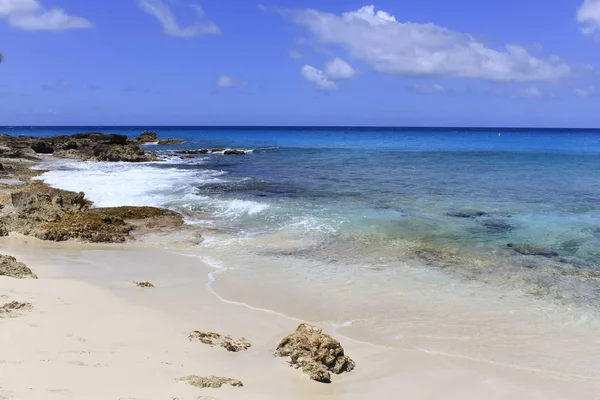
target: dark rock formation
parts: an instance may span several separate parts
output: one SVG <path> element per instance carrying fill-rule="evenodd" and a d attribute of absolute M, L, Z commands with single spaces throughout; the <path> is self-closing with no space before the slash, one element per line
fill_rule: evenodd
<path fill-rule="evenodd" d="M 175 151 L 175 154 L 194 155 L 199 154 L 207 154 L 209 153 L 209 149 L 200 149 L 198 150 L 191 150 Z"/>
<path fill-rule="evenodd" d="M 146 143 L 157 142 L 158 140 L 158 134 L 154 132 L 145 131 L 140 135 L 136 138 L 135 137 L 134 141 L 142 143 Z"/>
<path fill-rule="evenodd" d="M 473 218 L 482 216 L 486 215 L 486 213 L 482 211 L 466 209 L 467 210 L 460 210 L 449 212 L 445 215 L 459 218 Z"/>
<path fill-rule="evenodd" d="M 227 150 L 223 152 L 225 153 L 223 154 L 228 155 L 245 155 L 246 153 L 245 151 L 239 150 Z"/>
<path fill-rule="evenodd" d="M 48 143 L 41 141 L 39 141 L 32 144 L 31 147 L 36 153 L 41 154 L 51 154 L 55 151 L 53 147 Z"/>
<path fill-rule="evenodd" d="M 317 381 L 327 383 L 331 383 L 331 372 L 335 374 L 352 371 L 356 365 L 349 357 L 345 356 L 344 351 L 340 343 L 329 335 L 322 333 L 322 330 L 303 322 L 294 333 L 284 338 L 276 349 L 276 356 L 291 358 L 290 364 L 296 368 L 302 368 L 303 372 L 309 375 L 310 378 Z"/>
<path fill-rule="evenodd" d="M 17 261 L 15 257 L 4 255 L 0 255 L 0 276 L 5 276 L 20 279 L 29 278 L 37 279 L 37 276 L 23 263 Z"/>
<path fill-rule="evenodd" d="M 134 282 L 135 285 L 141 288 L 154 288 L 155 286 L 150 282 Z"/>
<path fill-rule="evenodd" d="M 237 352 L 249 349 L 251 345 L 245 338 L 241 338 L 237 340 L 232 339 L 230 336 L 224 336 L 217 333 L 211 332 L 207 332 L 193 331 L 189 336 L 189 341 L 198 341 L 202 343 L 206 344 L 212 347 L 219 346 L 225 349 L 230 352 Z"/>
<path fill-rule="evenodd" d="M 194 375 L 190 375 L 177 380 L 180 381 L 186 382 L 190 385 L 200 388 L 211 388 L 215 389 L 220 388 L 225 385 L 236 387 L 242 387 L 243 385 L 242 381 L 235 379 L 223 377 L 213 376 L 202 377 Z"/>
<path fill-rule="evenodd" d="M 514 226 L 504 221 L 497 219 L 488 219 L 484 221 L 483 220 L 482 224 L 487 230 L 495 232 L 506 232 L 514 229 Z"/>
<path fill-rule="evenodd" d="M 158 140 L 158 144 L 161 145 L 168 145 L 184 143 L 185 141 L 186 140 L 174 139 L 165 139 L 163 140 Z"/>
<path fill-rule="evenodd" d="M 509 243 L 506 247 L 512 248 L 516 252 L 523 255 L 529 255 L 549 257 L 555 257 L 559 255 L 559 253 L 553 250 L 549 249 L 539 248 L 532 246 L 528 244 L 515 244 Z"/>

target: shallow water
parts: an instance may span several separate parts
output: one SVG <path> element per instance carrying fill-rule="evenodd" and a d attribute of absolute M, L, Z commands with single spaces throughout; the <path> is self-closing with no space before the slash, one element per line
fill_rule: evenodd
<path fill-rule="evenodd" d="M 198 255 L 218 267 L 214 289 L 237 288 L 222 296 L 241 302 L 252 296 L 259 306 L 318 320 L 334 321 L 343 331 L 376 343 L 412 347 L 581 376 L 600 376 L 600 346 L 596 340 L 600 308 L 600 133 L 588 131 L 383 130 L 337 129 L 206 129 L 156 128 L 161 137 L 182 138 L 188 142 L 172 146 L 147 146 L 168 156 L 169 162 L 143 164 L 58 162 L 42 178 L 51 185 L 72 190 L 83 190 L 98 206 L 147 205 L 170 207 L 183 212 L 191 223 L 216 229 Z M 217 147 L 253 150 L 244 156 L 203 155 L 182 159 L 173 151 Z M 525 243 L 557 251 L 558 257 L 524 256 L 507 247 L 507 243 Z M 39 128 L 22 134 L 67 134 L 91 129 Z M 466 209 L 479 211 L 486 215 L 470 218 L 458 218 L 447 214 Z M 93 129 L 137 136 L 143 128 Z M 269 293 L 263 299 L 255 293 Z"/>

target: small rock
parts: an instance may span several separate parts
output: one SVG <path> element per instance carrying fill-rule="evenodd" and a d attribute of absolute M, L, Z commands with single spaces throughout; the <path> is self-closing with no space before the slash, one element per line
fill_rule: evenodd
<path fill-rule="evenodd" d="M 246 154 L 245 151 L 239 150 L 226 150 L 225 152 L 224 150 L 224 155 L 244 155 Z"/>
<path fill-rule="evenodd" d="M 150 282 L 134 282 L 135 285 L 141 288 L 154 288 L 155 286 Z"/>
<path fill-rule="evenodd" d="M 229 385 L 235 387 L 243 387 L 243 382 L 237 379 L 223 377 L 213 376 L 202 377 L 194 375 L 190 375 L 177 380 L 180 381 L 186 382 L 190 385 L 200 388 L 213 388 L 215 389 L 220 388 L 224 385 Z"/>
<path fill-rule="evenodd" d="M 459 218 L 473 218 L 483 216 L 488 214 L 482 211 L 466 209 L 467 210 L 460 210 L 449 212 L 445 215 Z"/>
<path fill-rule="evenodd" d="M 31 147 L 36 153 L 41 154 L 51 154 L 55 151 L 53 147 L 49 144 L 45 142 L 39 141 L 40 142 L 32 143 Z"/>
<path fill-rule="evenodd" d="M 29 278 L 37 279 L 37 276 L 23 263 L 17 261 L 15 257 L 4 255 L 0 255 L 0 276 L 5 276 L 20 279 Z"/>
<path fill-rule="evenodd" d="M 322 330 L 303 322 L 294 333 L 284 338 L 277 348 L 275 355 L 281 357 L 290 357 L 290 364 L 296 368 L 301 368 L 304 373 L 308 374 L 310 378 L 316 381 L 327 383 L 331 382 L 331 372 L 338 374 L 352 371 L 355 367 L 355 362 L 344 354 L 344 350 L 340 343 L 329 335 L 322 333 Z"/>
<path fill-rule="evenodd" d="M 186 140 L 174 139 L 165 139 L 163 140 L 158 140 L 158 144 L 161 145 L 168 145 L 184 143 L 185 141 Z"/>
<path fill-rule="evenodd" d="M 144 143 L 153 142 L 157 142 L 158 140 L 158 134 L 155 132 L 144 131 L 141 135 L 140 134 L 137 138 L 133 139 L 138 142 Z"/>
<path fill-rule="evenodd" d="M 514 250 L 514 251 L 523 255 L 529 255 L 551 257 L 555 257 L 559 255 L 556 251 L 549 249 L 539 248 L 532 246 L 528 244 L 514 244 L 510 243 L 506 246 Z"/>
<path fill-rule="evenodd" d="M 29 311 L 33 308 L 31 303 L 23 303 L 14 301 L 3 305 L 0 308 L 0 318 L 12 317 L 19 314 L 22 311 Z"/>
<path fill-rule="evenodd" d="M 189 336 L 189 341 L 198 341 L 211 346 L 219 346 L 225 349 L 230 352 L 237 352 L 246 350 L 250 348 L 251 344 L 245 338 L 241 338 L 237 340 L 233 340 L 230 336 L 224 336 L 217 333 L 211 332 L 207 332 L 193 331 Z"/>

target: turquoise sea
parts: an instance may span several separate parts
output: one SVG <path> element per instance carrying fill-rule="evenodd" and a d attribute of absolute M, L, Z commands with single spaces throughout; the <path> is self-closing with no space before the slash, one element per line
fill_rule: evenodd
<path fill-rule="evenodd" d="M 586 355 L 597 354 L 598 346 L 577 348 L 564 344 L 566 325 L 571 339 L 596 336 L 600 306 L 600 130 L 347 128 L 39 127 L 30 128 L 2 128 L 1 133 L 47 136 L 90 131 L 125 134 L 133 138 L 145 130 L 157 131 L 161 138 L 186 139 L 184 144 L 168 146 L 144 146 L 167 156 L 167 162 L 140 164 L 59 161 L 42 178 L 51 185 L 72 190 L 83 190 L 98 206 L 151 205 L 177 209 L 206 236 L 200 258 L 216 267 L 213 289 L 218 293 L 220 280 L 237 281 L 237 290 L 219 296 L 243 303 L 245 291 L 272 293 L 256 306 L 292 314 L 302 314 L 290 296 L 319 311 L 323 320 L 333 321 L 343 329 L 353 326 L 356 336 L 389 344 L 409 342 L 432 351 L 465 351 L 459 343 L 470 340 L 469 355 L 507 363 L 502 350 L 507 344 L 532 350 L 531 338 L 555 338 L 554 356 L 533 357 L 530 366 L 551 369 L 560 352 L 582 355 L 568 373 L 600 372 L 600 365 Z M 246 155 L 178 155 L 174 151 L 222 147 L 247 151 Z M 525 244 L 557 252 L 552 256 L 520 254 L 507 244 Z M 472 354 L 473 344 L 480 341 L 481 353 Z M 557 325 L 540 328 L 540 322 L 553 320 Z M 504 334 L 501 346 L 489 337 Z M 467 211 L 478 216 L 460 217 L 455 214 Z M 444 335 L 431 333 L 444 324 Z M 526 344 L 510 336 L 528 337 Z M 432 318 L 414 319 L 424 313 Z"/>

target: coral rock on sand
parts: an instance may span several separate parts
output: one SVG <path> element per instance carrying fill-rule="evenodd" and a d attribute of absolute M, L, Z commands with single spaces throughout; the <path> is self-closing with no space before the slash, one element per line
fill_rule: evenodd
<path fill-rule="evenodd" d="M 134 282 L 135 285 L 141 288 L 153 288 L 155 287 L 152 283 L 148 282 Z"/>
<path fill-rule="evenodd" d="M 29 311 L 33 308 L 31 303 L 22 303 L 14 301 L 6 304 L 0 307 L 0 318 L 13 317 L 18 315 L 22 311 Z"/>
<path fill-rule="evenodd" d="M 550 257 L 555 257 L 559 255 L 556 251 L 549 249 L 538 248 L 527 244 L 514 244 L 510 243 L 506 246 L 514 250 L 514 251 L 523 255 L 532 255 Z"/>
<path fill-rule="evenodd" d="M 67 214 L 57 221 L 45 223 L 42 227 L 43 232 L 36 236 L 42 240 L 63 241 L 74 239 L 78 239 L 95 243 L 110 242 L 124 242 L 129 236 L 129 232 L 134 228 L 120 218 L 107 215 L 95 210 L 87 210 L 79 212 Z"/>
<path fill-rule="evenodd" d="M 466 209 L 468 210 L 460 210 L 449 212 L 445 215 L 459 218 L 473 218 L 483 216 L 487 214 L 486 212 L 476 210 L 472 210 Z"/>
<path fill-rule="evenodd" d="M 178 379 L 178 381 L 182 381 L 186 382 L 190 385 L 201 388 L 220 388 L 224 385 L 229 385 L 235 387 L 242 387 L 243 385 L 242 381 L 235 379 L 223 377 L 211 376 L 203 377 L 192 375 Z"/>
<path fill-rule="evenodd" d="M 0 255 L 0 276 L 4 276 L 21 279 L 28 278 L 32 278 L 37 279 L 37 276 L 23 263 L 17 261 L 15 257 L 4 255 Z"/>
<path fill-rule="evenodd" d="M 198 341 L 211 346 L 219 346 L 224 348 L 230 352 L 237 352 L 249 349 L 251 345 L 245 338 L 241 338 L 237 340 L 233 340 L 230 336 L 224 336 L 217 333 L 211 332 L 207 332 L 193 331 L 189 336 L 189 341 Z"/>
<path fill-rule="evenodd" d="M 303 322 L 294 333 L 284 338 L 279 345 L 276 351 L 275 355 L 281 357 L 291 357 L 290 364 L 296 368 L 300 368 L 313 380 L 325 383 L 331 383 L 331 372 L 338 374 L 352 371 L 355 366 L 355 362 L 344 354 L 344 350 L 340 343 L 329 335 L 322 333 L 322 330 Z"/>

